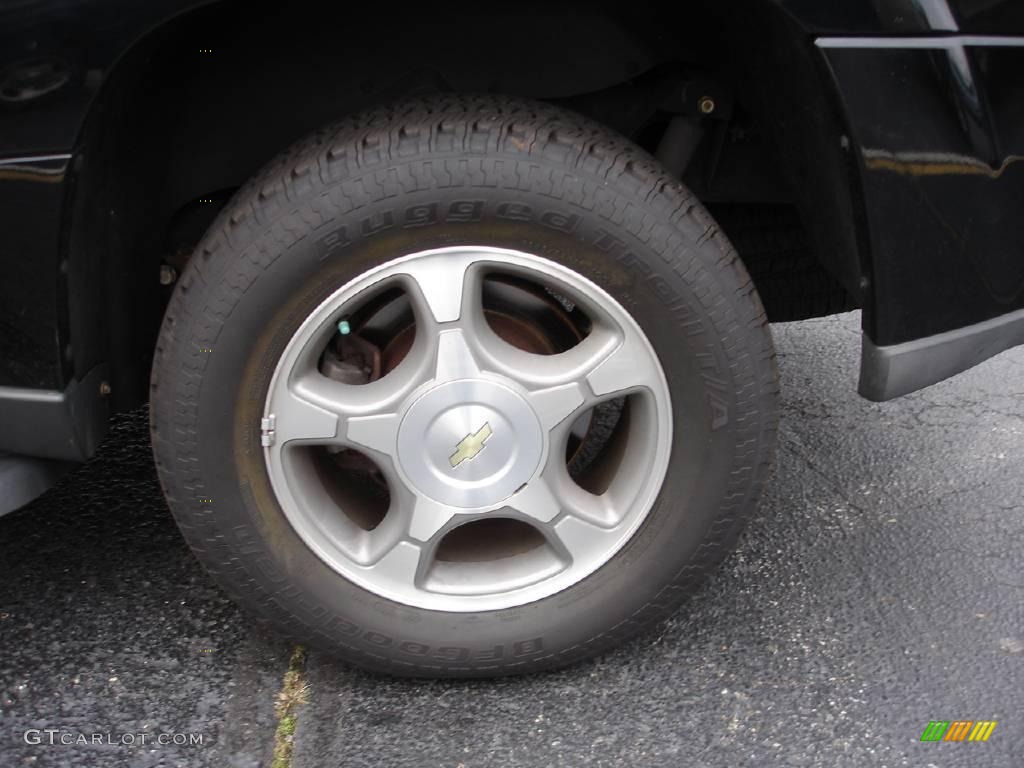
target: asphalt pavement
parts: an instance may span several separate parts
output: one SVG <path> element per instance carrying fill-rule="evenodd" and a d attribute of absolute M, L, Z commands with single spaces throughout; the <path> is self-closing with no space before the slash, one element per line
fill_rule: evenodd
<path fill-rule="evenodd" d="M 699 594 L 657 630 L 600 659 L 554 673 L 492 681 L 404 681 L 370 676 L 312 652 L 305 661 L 306 703 L 297 705 L 292 767 L 339 766 L 478 768 L 484 766 L 968 766 L 1024 766 L 1024 351 L 1014 350 L 947 382 L 887 404 L 870 404 L 854 394 L 859 353 L 859 315 L 773 326 L 782 374 L 783 408 L 777 466 L 759 511 L 737 551 Z M 276 723 L 274 705 L 292 650 L 285 642 L 254 631 L 244 614 L 212 584 L 181 540 L 160 495 L 147 443 L 146 413 L 120 416 L 97 457 L 27 508 L 0 519 L 0 766 L 153 766 L 270 768 Z M 998 724 L 986 743 L 920 742 L 930 720 L 995 720 Z"/>

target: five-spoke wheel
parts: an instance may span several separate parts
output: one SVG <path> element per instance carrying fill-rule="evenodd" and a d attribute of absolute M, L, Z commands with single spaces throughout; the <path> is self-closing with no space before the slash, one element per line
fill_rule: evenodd
<path fill-rule="evenodd" d="M 471 611 L 509 607 L 545 597 L 582 579 L 609 560 L 643 520 L 665 476 L 672 430 L 669 391 L 658 359 L 639 327 L 616 301 L 587 279 L 562 266 L 526 253 L 493 248 L 460 246 L 417 253 L 391 261 L 345 285 L 314 310 L 289 343 L 273 377 L 262 422 L 267 467 L 282 508 L 301 537 L 330 567 L 374 593 L 405 604 L 450 611 Z M 364 353 L 374 318 L 405 299 L 414 328 L 401 327 L 397 335 L 413 338 L 399 362 L 378 378 L 353 383 L 332 378 L 322 363 L 326 347 L 350 345 Z M 503 279 L 517 286 L 498 315 L 528 317 L 539 296 L 583 337 L 567 349 L 547 354 L 524 350 L 490 318 L 489 283 Z M 322 451 L 362 453 L 386 486 L 387 506 L 369 531 L 361 522 L 367 502 L 343 488 L 345 468 L 323 471 Z M 616 403 L 617 419 L 601 433 L 599 493 L 572 478 L 570 444 L 579 452 L 597 405 Z M 361 311 L 383 297 L 392 299 L 371 312 Z M 535 332 L 544 335 L 545 323 L 537 319 Z M 520 525 L 494 525 L 498 520 L 518 521 Z"/>

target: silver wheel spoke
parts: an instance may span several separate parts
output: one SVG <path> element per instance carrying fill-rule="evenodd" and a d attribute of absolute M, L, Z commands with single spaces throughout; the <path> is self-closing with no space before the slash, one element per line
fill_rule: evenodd
<path fill-rule="evenodd" d="M 346 436 L 347 442 L 387 456 L 394 456 L 397 449 L 397 437 L 400 418 L 397 414 L 387 413 L 367 416 L 355 416 L 348 418 Z"/>
<path fill-rule="evenodd" d="M 456 328 L 439 331 L 437 338 L 437 343 L 435 371 L 435 380 L 439 383 L 461 379 L 479 377 L 480 370 L 462 329 Z"/>
<path fill-rule="evenodd" d="M 446 527 L 456 514 L 456 510 L 451 507 L 422 496 L 417 496 L 413 503 L 409 525 L 409 534 L 412 538 L 422 542 L 427 542 L 431 540 L 442 530 Z"/>
<path fill-rule="evenodd" d="M 546 524 L 558 516 L 562 510 L 562 505 L 550 486 L 541 475 L 532 480 L 510 498 L 505 505 L 517 511 L 526 517 L 539 523 Z"/>
<path fill-rule="evenodd" d="M 566 516 L 553 527 L 557 545 L 574 565 L 590 557 L 594 557 L 592 553 L 601 551 L 607 547 L 608 542 L 613 541 L 621 535 L 616 529 L 602 528 L 590 522 L 574 516 Z"/>
<path fill-rule="evenodd" d="M 480 287 L 475 275 L 469 268 L 478 258 L 477 254 L 461 252 L 436 255 L 418 260 L 412 260 L 403 265 L 402 272 L 409 276 L 410 281 L 406 284 L 410 291 L 413 304 L 419 311 L 419 320 L 427 320 L 428 316 L 435 323 L 439 324 L 455 322 L 473 310 L 477 305 L 477 296 Z"/>
<path fill-rule="evenodd" d="M 645 348 L 643 340 L 628 334 L 615 335 L 602 330 L 593 338 L 589 338 L 567 352 L 544 359 L 531 370 L 525 360 L 519 365 L 527 377 L 566 382 L 537 388 L 530 391 L 527 397 L 546 430 L 554 430 L 565 422 L 567 418 L 585 406 L 614 395 L 656 385 L 660 371 L 651 365 L 649 351 Z"/>
<path fill-rule="evenodd" d="M 592 334 L 567 351 L 551 355 L 538 355 L 518 348 L 505 341 L 485 323 L 475 330 L 474 349 L 490 369 L 517 381 L 528 389 L 544 388 L 582 381 L 598 362 L 614 350 L 616 339 L 612 334 L 603 332 Z"/>
<path fill-rule="evenodd" d="M 375 574 L 377 578 L 383 581 L 397 584 L 412 585 L 417 583 L 420 575 L 421 559 L 423 555 L 422 548 L 416 544 L 406 541 L 399 541 L 365 569 L 368 573 Z"/>
<path fill-rule="evenodd" d="M 567 514 L 602 528 L 613 528 L 621 518 L 610 501 L 607 495 L 595 495 L 585 490 L 572 481 L 564 467 L 559 467 L 552 475 L 551 484 L 561 501 L 564 510 Z"/>
<path fill-rule="evenodd" d="M 548 418 L 564 418 L 571 411 L 565 411 L 574 396 L 571 385 L 575 384 L 586 401 L 645 388 L 657 388 L 662 382 L 661 370 L 646 341 L 632 328 L 595 328 L 590 335 L 569 350 L 553 355 L 537 355 L 512 347 L 489 330 L 481 332 L 475 346 L 489 367 L 518 381 L 533 392 L 531 398 Z"/>
<path fill-rule="evenodd" d="M 399 417 L 393 411 L 397 402 L 410 387 L 408 381 L 387 378 L 363 385 L 348 385 L 337 382 L 317 373 L 311 373 L 297 379 L 276 398 L 272 405 L 273 426 L 276 442 L 282 444 L 293 441 L 309 444 L 346 444 L 368 449 L 390 456 L 394 454 Z"/>
<path fill-rule="evenodd" d="M 319 444 L 335 441 L 338 435 L 339 423 L 338 415 L 331 410 L 315 403 L 293 389 L 289 389 L 275 403 L 270 419 L 275 443 L 281 445 L 290 442 L 298 442 Z"/>
<path fill-rule="evenodd" d="M 331 379 L 315 371 L 299 378 L 289 387 L 295 396 L 314 404 L 343 418 L 366 415 L 374 415 L 393 412 L 403 397 L 415 386 L 416 382 L 405 377 L 388 375 L 378 380 L 363 384 L 355 385 L 345 384 Z"/>
<path fill-rule="evenodd" d="M 583 405 L 585 401 L 584 389 L 577 382 L 572 382 L 534 390 L 528 394 L 527 398 L 536 412 L 543 428 L 547 430 L 551 430 L 560 424 L 569 416 Z"/>
<path fill-rule="evenodd" d="M 600 353 L 594 356 L 586 374 L 586 379 L 595 396 L 600 397 L 643 388 L 650 389 L 656 387 L 662 376 L 660 368 L 647 343 L 636 331 L 630 328 L 623 328 L 619 337 L 618 342 L 609 354 Z"/>

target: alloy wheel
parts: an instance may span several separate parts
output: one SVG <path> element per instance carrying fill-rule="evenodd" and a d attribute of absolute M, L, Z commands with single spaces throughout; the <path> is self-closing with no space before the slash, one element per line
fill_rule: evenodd
<path fill-rule="evenodd" d="M 536 255 L 503 249 L 461 246 L 414 253 L 383 264 L 340 288 L 309 315 L 288 343 L 271 380 L 261 427 L 266 465 L 280 507 L 300 537 L 333 570 L 379 596 L 423 609 L 464 612 L 508 608 L 545 598 L 587 577 L 609 560 L 639 530 L 661 487 L 669 461 L 672 427 L 668 385 L 655 352 L 628 311 L 594 283 L 566 267 Z"/>

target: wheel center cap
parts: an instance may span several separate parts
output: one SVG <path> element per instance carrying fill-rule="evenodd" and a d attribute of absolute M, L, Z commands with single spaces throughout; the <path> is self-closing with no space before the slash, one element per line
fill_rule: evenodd
<path fill-rule="evenodd" d="M 417 489 L 440 503 L 466 508 L 489 506 L 504 500 L 530 479 L 538 467 L 543 451 L 543 433 L 537 416 L 524 398 L 507 386 L 485 379 L 462 379 L 438 385 L 416 399 L 403 417 L 398 436 L 398 460 L 402 470 Z"/>

